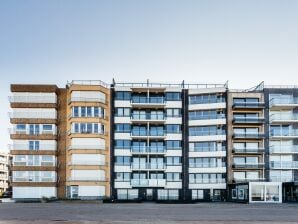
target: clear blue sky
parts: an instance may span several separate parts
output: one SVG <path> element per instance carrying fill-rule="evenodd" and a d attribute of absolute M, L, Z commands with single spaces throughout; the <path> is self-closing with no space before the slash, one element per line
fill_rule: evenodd
<path fill-rule="evenodd" d="M 154 81 L 179 81 L 184 80 L 194 82 L 223 82 L 229 79 L 231 88 L 250 87 L 264 80 L 269 84 L 298 84 L 298 0 L 217 0 L 114 0 L 98 1 L 76 0 L 0 0 L 0 90 L 1 96 L 0 121 L 1 125 L 0 134 L 0 148 L 5 150 L 9 140 L 7 129 L 9 125 L 7 113 L 9 109 L 7 97 L 10 83 L 56 83 L 60 86 L 64 86 L 67 80 L 78 79 L 99 79 L 110 82 L 113 77 L 117 80 L 141 81 L 149 78 Z"/>

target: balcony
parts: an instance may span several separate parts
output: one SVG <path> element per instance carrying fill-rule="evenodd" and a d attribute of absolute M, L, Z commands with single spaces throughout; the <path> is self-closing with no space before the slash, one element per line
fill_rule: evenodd
<path fill-rule="evenodd" d="M 43 166 L 52 167 L 56 166 L 56 162 L 54 161 L 43 161 L 39 162 L 39 163 L 26 160 L 22 161 L 13 161 L 13 166 L 36 166 L 34 167 L 39 166 Z"/>
<path fill-rule="evenodd" d="M 298 161 L 270 161 L 270 168 L 273 169 L 298 169 Z"/>
<path fill-rule="evenodd" d="M 57 150 L 57 146 L 54 144 L 39 144 L 39 145 L 38 149 L 33 147 L 32 149 L 29 145 L 30 144 L 12 144 L 8 145 L 9 150 L 33 150 L 31 151 L 38 150 L 53 150 L 51 151 Z"/>
<path fill-rule="evenodd" d="M 152 106 L 157 107 L 161 106 L 162 107 L 166 105 L 165 97 L 135 97 L 133 96 L 131 100 L 132 107 L 133 106 L 139 106 L 150 107 Z"/>
<path fill-rule="evenodd" d="M 231 151 L 235 154 L 257 154 L 264 153 L 264 148 L 235 148 Z"/>
<path fill-rule="evenodd" d="M 292 109 L 296 107 L 298 107 L 298 98 L 291 97 L 289 98 L 272 98 L 269 103 L 270 108 L 271 110 L 278 109 Z"/>
<path fill-rule="evenodd" d="M 261 182 L 267 180 L 264 178 L 233 178 L 233 182 L 236 183 L 240 183 L 255 182 Z"/>
<path fill-rule="evenodd" d="M 162 163 L 156 164 L 158 163 L 131 163 L 131 169 L 134 170 L 165 170 L 166 168 L 166 164 Z"/>
<path fill-rule="evenodd" d="M 34 136 L 43 135 L 57 135 L 57 133 L 56 129 L 54 130 L 45 130 L 35 131 L 33 132 L 27 129 L 28 130 L 22 130 L 14 128 L 10 128 L 8 129 L 10 134 L 15 135 L 36 135 Z"/>
<path fill-rule="evenodd" d="M 270 182 L 293 182 L 295 181 L 292 177 L 282 176 L 284 177 L 280 176 L 278 178 L 278 176 L 276 177 L 272 177 L 270 178 Z M 298 181 L 297 179 L 296 181 Z"/>
<path fill-rule="evenodd" d="M 166 148 L 163 146 L 143 146 L 145 147 L 137 146 L 132 146 L 131 149 L 131 153 L 134 154 L 165 154 L 166 152 Z"/>
<path fill-rule="evenodd" d="M 225 179 L 190 179 L 189 182 L 189 184 L 211 184 L 222 183 L 226 183 Z"/>
<path fill-rule="evenodd" d="M 85 177 L 72 177 L 68 178 L 68 181 L 75 181 L 90 182 L 105 181 L 107 181 L 107 178 L 103 177 L 87 177 L 83 176 Z"/>
<path fill-rule="evenodd" d="M 294 129 L 290 130 L 283 130 L 285 131 L 279 130 L 271 130 L 270 133 L 270 138 L 275 139 L 293 139 L 298 138 L 298 131 L 297 129 Z"/>
<path fill-rule="evenodd" d="M 276 153 L 277 154 L 294 154 L 298 153 L 298 145 L 286 145 L 284 146 L 280 145 L 278 146 L 270 146 L 270 153 L 272 154 Z"/>
<path fill-rule="evenodd" d="M 147 122 L 151 121 L 158 122 L 163 122 L 167 119 L 166 118 L 165 114 L 160 114 L 154 115 L 156 114 L 151 114 L 147 113 L 149 114 L 133 114 L 131 115 L 131 119 L 134 123 L 134 121 L 139 122 Z"/>
<path fill-rule="evenodd" d="M 265 103 L 263 102 L 234 102 L 232 108 L 235 109 L 263 109 L 265 107 Z"/>
<path fill-rule="evenodd" d="M 134 187 L 165 187 L 166 185 L 166 180 L 164 179 L 131 179 L 131 186 Z"/>
<path fill-rule="evenodd" d="M 108 164 L 103 161 L 93 160 L 74 160 L 76 161 L 71 161 L 67 164 L 73 166 L 103 166 Z"/>
<path fill-rule="evenodd" d="M 264 123 L 264 118 L 258 117 L 234 117 L 233 122 L 233 124 L 260 124 Z"/>
<path fill-rule="evenodd" d="M 234 131 L 233 138 L 236 139 L 260 139 L 265 138 L 265 134 L 263 133 L 257 133 L 259 132 L 253 133 L 235 133 Z"/>
<path fill-rule="evenodd" d="M 151 130 L 147 131 L 149 130 L 132 130 L 131 135 L 131 137 L 139 137 L 144 138 L 145 136 L 145 138 L 149 137 L 158 138 L 164 138 L 166 136 L 166 132 L 164 130 L 160 131 Z"/>
<path fill-rule="evenodd" d="M 57 97 L 55 96 L 10 96 L 9 99 L 10 103 L 43 103 L 56 104 L 57 102 Z"/>
<path fill-rule="evenodd" d="M 51 177 L 37 176 L 26 176 L 18 177 L 14 176 L 13 178 L 13 182 L 56 182 L 56 178 L 55 177 Z"/>
<path fill-rule="evenodd" d="M 298 114 L 284 114 L 280 113 L 278 114 L 272 114 L 270 117 L 270 123 L 298 123 Z"/>
<path fill-rule="evenodd" d="M 264 163 L 240 163 L 242 164 L 238 163 L 236 164 L 235 162 L 233 165 L 232 163 L 232 168 L 239 169 L 263 169 L 264 167 Z"/>
<path fill-rule="evenodd" d="M 88 149 L 93 150 L 105 150 L 105 146 L 103 145 L 70 145 L 68 149 L 71 150 L 90 150 Z"/>
<path fill-rule="evenodd" d="M 68 101 L 68 103 L 75 102 L 92 102 L 99 103 L 97 102 L 105 104 L 106 103 L 106 99 L 102 97 L 71 97 Z"/>
<path fill-rule="evenodd" d="M 57 113 L 55 112 L 10 112 L 9 115 L 10 118 L 13 119 L 57 119 Z"/>
<path fill-rule="evenodd" d="M 189 119 L 190 121 L 197 120 L 207 120 L 222 119 L 226 119 L 226 118 L 225 114 L 217 114 L 214 116 L 205 116 L 199 115 L 201 116 L 191 114 L 189 115 Z"/>

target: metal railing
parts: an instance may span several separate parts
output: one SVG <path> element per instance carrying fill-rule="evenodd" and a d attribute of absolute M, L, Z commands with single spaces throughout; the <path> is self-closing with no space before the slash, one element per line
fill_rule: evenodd
<path fill-rule="evenodd" d="M 12 103 L 51 103 L 56 104 L 57 102 L 57 97 L 55 96 L 9 96 L 9 101 Z"/>
<path fill-rule="evenodd" d="M 131 101 L 132 104 L 165 104 L 166 100 L 165 102 L 165 97 L 136 97 L 132 96 Z"/>
<path fill-rule="evenodd" d="M 225 162 L 219 163 L 194 163 L 190 162 L 189 164 L 189 168 L 219 168 L 226 167 L 226 163 Z"/>
<path fill-rule="evenodd" d="M 226 118 L 225 114 L 218 114 L 214 116 L 212 115 L 208 116 L 192 115 L 190 113 L 189 118 L 189 120 L 204 120 L 219 119 L 224 119 Z"/>
<path fill-rule="evenodd" d="M 165 114 L 156 115 L 148 113 L 146 114 L 136 114 L 138 113 L 134 114 L 134 112 L 131 116 L 131 119 L 134 120 L 150 120 L 148 121 L 153 120 L 165 120 L 166 118 Z"/>
<path fill-rule="evenodd" d="M 260 169 L 264 168 L 264 163 L 233 163 L 232 166 L 234 168 L 252 169 Z"/>
<path fill-rule="evenodd" d="M 205 136 L 220 135 L 224 135 L 226 134 L 225 130 L 208 131 L 203 131 L 189 130 L 189 135 L 192 136 Z"/>
<path fill-rule="evenodd" d="M 265 104 L 264 102 L 233 102 L 233 106 L 231 107 L 236 108 L 262 108 L 266 105 Z"/>
<path fill-rule="evenodd" d="M 262 153 L 264 152 L 264 148 L 233 148 L 233 153 Z"/>
<path fill-rule="evenodd" d="M 264 122 L 264 118 L 262 117 L 234 117 L 233 119 L 233 123 L 260 123 Z"/>
<path fill-rule="evenodd" d="M 211 184 L 222 183 L 226 183 L 225 179 L 213 179 L 207 178 L 209 179 L 190 179 L 189 183 L 192 184 Z"/>
<path fill-rule="evenodd" d="M 99 177 L 87 177 L 83 176 L 85 177 L 71 177 L 67 179 L 70 181 L 107 181 L 107 178 L 98 176 Z"/>
<path fill-rule="evenodd" d="M 273 130 L 270 131 L 270 137 L 281 137 L 294 136 L 298 136 L 298 131 L 297 129 L 293 129 L 293 130 L 284 131 L 280 130 L 275 131 Z"/>
<path fill-rule="evenodd" d="M 100 80 L 72 80 L 71 82 L 67 82 L 68 87 L 69 86 L 76 85 L 97 85 L 102 86 L 106 88 L 109 88 L 110 86 L 110 85 Z"/>
<path fill-rule="evenodd" d="M 279 105 L 294 104 L 298 104 L 298 98 L 293 97 L 291 98 L 272 98 L 269 102 L 270 107 L 274 105 Z"/>
<path fill-rule="evenodd" d="M 263 138 L 266 136 L 264 135 L 266 134 L 257 132 L 255 133 L 240 133 L 234 132 L 233 135 L 234 138 Z"/>

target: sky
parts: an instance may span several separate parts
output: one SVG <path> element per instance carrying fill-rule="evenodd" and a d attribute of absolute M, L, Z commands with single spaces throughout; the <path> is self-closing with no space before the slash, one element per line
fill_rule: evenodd
<path fill-rule="evenodd" d="M 0 0 L 0 150 L 7 150 L 7 146 L 10 142 L 8 133 L 9 123 L 8 119 L 10 87 L 11 83 L 36 83 L 56 84 L 62 88 L 68 81 L 77 79 L 100 80 L 111 83 L 112 77 L 119 81 L 140 81 L 171 82 L 214 83 L 223 83 L 228 79 L 230 88 L 249 88 L 263 81 L 267 84 L 298 84 L 298 1 L 294 0 L 148 0 L 42 0 Z"/>

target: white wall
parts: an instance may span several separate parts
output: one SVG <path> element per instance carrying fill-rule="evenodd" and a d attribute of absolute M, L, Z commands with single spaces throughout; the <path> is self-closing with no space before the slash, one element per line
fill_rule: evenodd
<path fill-rule="evenodd" d="M 105 196 L 105 187 L 103 186 L 79 186 L 79 188 L 78 192 L 79 196 L 91 196 L 95 197 L 93 196 L 100 197 Z"/>

